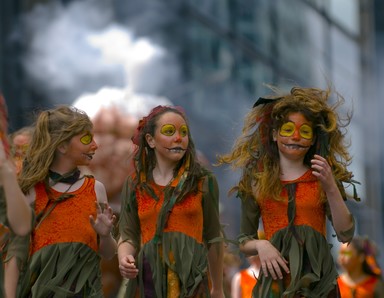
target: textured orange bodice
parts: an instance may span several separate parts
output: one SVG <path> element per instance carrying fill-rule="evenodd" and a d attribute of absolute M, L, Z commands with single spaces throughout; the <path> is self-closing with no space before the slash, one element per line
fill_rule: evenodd
<path fill-rule="evenodd" d="M 294 181 L 290 181 L 289 183 L 297 183 L 296 196 L 296 215 L 294 221 L 294 225 L 306 225 L 310 226 L 325 236 L 326 230 L 325 204 L 320 201 L 320 194 L 319 183 L 309 170 L 301 177 Z M 287 190 L 283 187 L 282 196 L 284 201 L 278 201 L 270 199 L 264 199 L 259 202 L 264 230 L 266 239 L 269 240 L 275 232 L 288 226 L 289 221 L 288 220 L 287 210 L 288 206 L 288 197 Z"/>
<path fill-rule="evenodd" d="M 86 244 L 95 251 L 98 252 L 97 234 L 92 227 L 89 221 L 90 214 L 95 218 L 97 213 L 95 201 L 97 200 L 94 188 L 95 182 L 94 178 L 85 177 L 83 185 L 77 190 L 69 193 L 75 196 L 59 203 L 55 207 L 33 232 L 32 250 L 32 254 L 45 246 L 57 243 L 70 242 L 78 242 Z M 38 183 L 35 188 L 36 192 L 35 211 L 37 215 L 44 209 L 49 209 L 53 202 L 48 202 L 48 197 L 43 183 Z M 52 189 L 52 198 L 57 199 L 62 193 Z M 46 207 L 48 203 L 48 208 Z"/>
<path fill-rule="evenodd" d="M 195 239 L 197 242 L 202 243 L 203 227 L 202 196 L 202 192 L 197 193 L 199 194 L 189 195 L 184 199 L 173 207 L 165 228 L 163 232 L 181 232 Z M 157 201 L 145 192 L 136 191 L 136 197 L 138 208 L 138 213 L 140 221 L 142 236 L 142 243 L 144 244 L 151 240 L 154 236 L 156 231 L 156 225 L 158 216 L 164 201 L 164 187 L 155 185 L 153 188 L 159 200 Z"/>

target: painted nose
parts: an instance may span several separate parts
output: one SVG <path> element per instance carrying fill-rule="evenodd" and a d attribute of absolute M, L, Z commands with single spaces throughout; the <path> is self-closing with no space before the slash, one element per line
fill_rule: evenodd
<path fill-rule="evenodd" d="M 180 143 L 182 140 L 182 138 L 180 134 L 177 134 L 175 137 L 175 142 L 176 142 Z"/>
<path fill-rule="evenodd" d="M 294 134 L 292 136 L 293 139 L 298 140 L 301 138 L 300 133 L 298 129 L 297 128 L 294 132 Z"/>
<path fill-rule="evenodd" d="M 92 140 L 91 147 L 93 150 L 99 149 L 98 148 L 98 146 L 95 140 Z"/>

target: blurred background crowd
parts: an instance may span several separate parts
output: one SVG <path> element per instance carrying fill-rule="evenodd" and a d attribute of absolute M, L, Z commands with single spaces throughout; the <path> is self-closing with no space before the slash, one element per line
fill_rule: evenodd
<path fill-rule="evenodd" d="M 29 127 L 38 111 L 63 103 L 73 105 L 87 112 L 94 122 L 96 142 L 100 145 L 89 171 L 106 186 L 109 199 L 117 215 L 120 207 L 119 196 L 122 184 L 129 170 L 129 161 L 132 151 L 131 137 L 138 120 L 158 104 L 182 105 L 186 112 L 200 157 L 216 175 L 220 186 L 220 213 L 229 238 L 235 238 L 239 229 L 240 204 L 237 198 L 227 196 L 228 190 L 235 184 L 239 174 L 228 169 L 215 167 L 216 155 L 229 151 L 242 125 L 243 117 L 259 96 L 265 95 L 268 91 L 264 83 L 290 88 L 295 85 L 324 87 L 330 82 L 345 98 L 347 108 L 353 111 L 353 118 L 348 130 L 353 158 L 351 169 L 361 184 L 358 188 L 361 203 L 348 202 L 357 222 L 357 233 L 367 235 L 381 247 L 384 243 L 384 224 L 382 215 L 384 210 L 384 137 L 382 112 L 384 108 L 383 68 L 384 64 L 384 2 L 377 0 L 296 0 L 289 1 L 177 0 L 75 0 L 1 0 L 0 5 L 0 89 L 8 104 L 10 128 L 16 156 L 22 156 L 30 131 Z M 115 260 L 104 264 L 106 290 L 114 294 L 121 282 Z M 226 273 L 229 280 L 240 267 L 246 266 L 246 260 L 237 257 L 229 248 Z M 331 242 L 335 243 L 334 255 L 336 259 L 339 245 L 329 232 Z M 379 256 L 379 263 L 384 264 L 383 256 Z"/>

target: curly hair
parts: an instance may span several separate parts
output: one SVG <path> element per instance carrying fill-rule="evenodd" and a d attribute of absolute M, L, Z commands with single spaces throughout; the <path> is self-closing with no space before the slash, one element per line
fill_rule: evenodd
<path fill-rule="evenodd" d="M 158 119 L 165 113 L 175 113 L 181 116 L 188 125 L 188 122 L 184 112 L 180 107 L 170 106 L 157 106 L 150 112 L 148 116 L 144 117 L 140 120 L 135 134 L 132 141 L 138 146 L 134 157 L 135 163 L 135 184 L 148 187 L 146 183 L 148 179 L 153 181 L 152 172 L 156 165 L 156 158 L 154 149 L 149 146 L 146 140 L 146 135 L 149 134 L 154 137 L 157 126 Z M 199 179 L 207 173 L 207 171 L 198 161 L 194 143 L 191 136 L 190 130 L 188 128 L 188 135 L 189 141 L 186 153 L 182 159 L 178 163 L 174 170 L 174 178 L 183 166 L 187 166 L 188 177 L 184 185 L 184 194 L 197 191 L 198 187 L 197 183 Z"/>
<path fill-rule="evenodd" d="M 257 200 L 268 196 L 276 200 L 281 200 L 280 194 L 282 189 L 280 177 L 279 155 L 277 145 L 273 140 L 273 132 L 279 130 L 282 124 L 287 121 L 289 114 L 296 112 L 302 113 L 313 125 L 315 141 L 306 154 L 304 162 L 309 168 L 311 159 L 315 153 L 325 156 L 332 167 L 335 178 L 339 181 L 348 181 L 353 175 L 346 169 L 352 160 L 347 150 L 350 145 L 345 142 L 346 126 L 350 123 L 351 115 L 347 115 L 345 119 L 340 118 L 336 110 L 344 101 L 343 97 L 336 93 L 336 102 L 332 106 L 328 104 L 331 93 L 330 89 L 324 90 L 312 88 L 293 87 L 288 94 L 281 93 L 276 87 L 270 87 L 276 94 L 272 97 L 264 100 L 262 104 L 256 104 L 246 116 L 241 136 L 236 141 L 230 153 L 218 156 L 218 164 L 230 164 L 233 169 L 242 169 L 242 175 L 237 186 L 233 187 L 230 192 L 237 191 L 240 197 L 246 197 L 253 194 L 254 185 L 257 185 Z"/>
<path fill-rule="evenodd" d="M 61 105 L 53 109 L 47 110 L 40 112 L 34 125 L 34 130 L 31 141 L 25 157 L 19 179 L 20 187 L 25 194 L 37 183 L 46 179 L 48 175 L 50 167 L 54 159 L 57 148 L 61 145 L 70 141 L 75 135 L 92 130 L 93 125 L 90 119 L 86 113 L 76 108 L 69 106 Z"/>

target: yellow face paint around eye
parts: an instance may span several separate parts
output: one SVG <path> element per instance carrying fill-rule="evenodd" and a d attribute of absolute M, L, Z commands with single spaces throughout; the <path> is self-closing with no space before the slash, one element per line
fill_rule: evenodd
<path fill-rule="evenodd" d="M 341 251 L 340 254 L 341 255 L 350 257 L 351 255 L 352 257 L 352 252 L 350 251 Z"/>
<path fill-rule="evenodd" d="M 304 124 L 300 127 L 299 133 L 302 138 L 307 139 L 312 139 L 313 137 L 313 132 L 312 127 L 308 126 L 310 125 Z"/>
<path fill-rule="evenodd" d="M 183 138 L 184 137 L 188 135 L 188 127 L 186 125 L 182 125 L 180 128 L 180 134 Z"/>
<path fill-rule="evenodd" d="M 295 131 L 295 126 L 293 122 L 287 122 L 283 124 L 280 129 L 279 134 L 284 137 L 288 137 L 293 135 Z"/>
<path fill-rule="evenodd" d="M 93 135 L 89 133 L 80 138 L 80 142 L 85 145 L 89 145 L 93 140 Z"/>
<path fill-rule="evenodd" d="M 170 124 L 166 124 L 162 126 L 160 131 L 161 133 L 162 134 L 166 136 L 172 136 L 176 131 L 176 129 L 174 125 Z"/>
<path fill-rule="evenodd" d="M 162 126 L 160 131 L 163 135 L 170 136 L 174 135 L 176 133 L 176 129 L 174 125 L 172 124 L 166 124 Z M 181 138 L 182 137 L 184 137 L 188 135 L 188 128 L 186 125 L 182 125 L 179 130 Z"/>
<path fill-rule="evenodd" d="M 292 122 L 285 122 L 281 127 L 279 131 L 279 134 L 284 137 L 288 137 L 292 136 L 295 132 L 296 131 L 296 127 L 294 123 Z M 309 139 L 309 140 L 313 138 L 313 131 L 312 127 L 306 124 L 304 124 L 300 126 L 299 131 L 300 136 L 305 139 Z"/>

